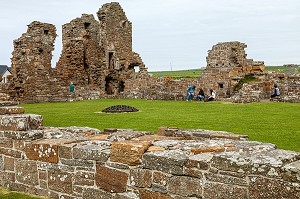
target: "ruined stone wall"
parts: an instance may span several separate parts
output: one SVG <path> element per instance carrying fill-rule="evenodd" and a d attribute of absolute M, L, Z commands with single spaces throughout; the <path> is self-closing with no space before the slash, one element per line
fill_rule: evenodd
<path fill-rule="evenodd" d="M 78 86 L 85 86 L 89 85 L 94 86 L 99 86 L 102 84 L 102 80 L 100 78 L 103 72 L 103 66 L 101 58 L 103 57 L 103 52 L 101 55 L 101 51 L 98 40 L 99 36 L 99 22 L 94 19 L 93 15 L 83 14 L 81 18 L 77 18 L 73 20 L 69 23 L 63 25 L 63 48 L 61 56 L 55 70 L 58 78 L 68 85 L 72 82 Z"/>
<path fill-rule="evenodd" d="M 12 67 L 13 73 L 10 79 L 9 83 L 3 91 L 10 94 L 11 98 L 17 101 L 29 102 L 50 101 L 65 101 L 70 99 L 70 95 L 68 87 L 72 81 L 76 88 L 76 95 L 72 95 L 72 99 L 87 99 L 103 97 L 114 97 L 124 90 L 124 84 L 127 79 L 131 79 L 135 76 L 134 69 L 135 65 L 140 68 L 139 77 L 148 77 L 147 69 L 138 53 L 132 52 L 132 24 L 127 18 L 119 3 L 107 3 L 102 6 L 97 13 L 100 21 L 98 21 L 91 15 L 85 14 L 64 25 L 62 34 L 63 48 L 60 58 L 55 69 L 51 69 L 52 50 L 54 49 L 54 41 L 56 37 L 55 26 L 50 24 L 38 22 L 30 23 L 27 33 L 23 34 L 14 44 L 15 48 L 12 60 Z"/>
<path fill-rule="evenodd" d="M 15 106 L 17 103 L 1 101 L 0 113 L 0 185 L 18 191 L 22 191 L 51 198 L 86 199 L 106 198 L 127 199 L 146 199 L 150 198 L 179 199 L 186 198 L 194 199 L 201 198 L 210 199 L 221 198 L 234 199 L 238 198 L 291 199 L 300 198 L 300 153 L 296 152 L 277 149 L 275 145 L 261 142 L 247 141 L 247 136 L 229 133 L 204 130 L 187 130 L 174 128 L 160 127 L 156 135 L 149 132 L 135 131 L 128 129 L 106 129 L 102 131 L 86 127 L 67 127 L 63 128 L 43 127 L 41 116 L 28 114 L 23 114 L 25 109 Z"/>
<path fill-rule="evenodd" d="M 56 30 L 55 25 L 35 21 L 28 25 L 28 30 L 18 39 L 14 40 L 14 48 L 12 60 L 12 77 L 10 77 L 9 82 L 11 83 L 10 88 L 8 92 L 13 98 L 19 99 L 23 99 L 24 101 L 31 100 L 33 96 L 38 96 L 43 93 L 45 95 L 51 95 L 49 87 L 50 83 L 52 70 L 51 66 L 52 52 L 54 49 L 54 43 L 56 36 Z"/>

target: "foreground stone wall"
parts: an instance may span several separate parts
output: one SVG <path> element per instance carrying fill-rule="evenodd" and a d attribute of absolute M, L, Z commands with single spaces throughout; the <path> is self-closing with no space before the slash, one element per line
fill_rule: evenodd
<path fill-rule="evenodd" d="M 105 198 L 128 199 L 180 199 L 187 198 L 194 199 L 199 198 L 214 199 L 219 198 L 272 199 L 276 198 L 295 199 L 300 198 L 300 153 L 296 152 L 277 149 L 275 145 L 266 143 L 247 141 L 247 136 L 206 130 L 190 130 L 162 127 L 158 129 L 158 134 L 127 129 L 106 129 L 102 131 L 86 127 L 67 127 L 63 128 L 51 127 L 42 127 L 42 116 L 25 114 L 23 108 L 17 107 L 14 102 L 1 101 L 0 113 L 0 185 L 14 190 L 27 192 L 52 198 L 69 199 L 88 199 Z"/>

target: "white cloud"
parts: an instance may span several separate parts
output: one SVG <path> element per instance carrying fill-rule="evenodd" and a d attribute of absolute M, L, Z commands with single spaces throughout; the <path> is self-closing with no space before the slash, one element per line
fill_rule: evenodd
<path fill-rule="evenodd" d="M 257 60 L 264 60 L 267 65 L 278 65 L 288 63 L 300 63 L 299 49 L 300 43 L 300 0 L 226 0 L 121 0 L 120 3 L 129 19 L 133 24 L 133 49 L 141 55 L 149 70 L 170 70 L 170 62 L 175 70 L 201 67 L 206 65 L 205 58 L 209 49 L 218 42 L 233 41 L 245 42 L 249 46 L 246 50 L 248 57 Z M 106 1 L 92 0 L 53 0 L 49 1 L 35 0 L 9 0 L 1 3 L 0 23 L 1 27 L 0 32 L 0 64 L 9 64 L 12 48 L 12 41 L 22 35 L 27 29 L 26 25 L 35 20 L 55 24 L 58 30 L 57 34 L 61 36 L 61 26 L 84 13 L 95 14 Z M 57 60 L 60 53 L 61 37 L 57 37 L 55 59 Z"/>

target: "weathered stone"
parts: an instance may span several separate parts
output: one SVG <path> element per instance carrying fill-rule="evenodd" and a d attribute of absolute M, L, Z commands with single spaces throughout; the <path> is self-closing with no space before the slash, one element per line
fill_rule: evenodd
<path fill-rule="evenodd" d="M 171 178 L 170 177 L 168 184 L 168 191 L 171 193 L 186 197 L 193 196 L 202 197 L 202 187 L 203 181 L 197 178 L 188 177 L 184 176 L 175 176 Z"/>
<path fill-rule="evenodd" d="M 127 183 L 129 176 L 126 172 L 118 171 L 120 170 L 113 169 L 97 164 L 96 167 L 96 184 L 98 187 L 110 192 L 117 192 L 117 193 L 126 191 Z"/>
<path fill-rule="evenodd" d="M 72 180 L 73 176 L 71 173 L 62 171 L 63 170 L 52 169 L 50 170 L 48 170 L 48 184 L 49 188 L 55 191 L 64 193 L 71 194 L 73 193 L 72 184 Z"/>
<path fill-rule="evenodd" d="M 0 101 L 0 107 L 10 106 L 14 106 L 18 105 L 18 102 L 14 101 Z"/>
<path fill-rule="evenodd" d="M 161 151 L 166 150 L 165 148 L 157 146 L 150 146 L 147 150 L 147 152 L 157 151 Z"/>
<path fill-rule="evenodd" d="M 4 148 L 0 148 L 0 154 L 1 154 L 12 157 L 17 158 L 21 158 L 22 154 L 22 152 L 17 150 Z"/>
<path fill-rule="evenodd" d="M 15 159 L 13 158 L 8 157 L 4 157 L 4 170 L 13 171 L 14 171 L 15 167 Z"/>
<path fill-rule="evenodd" d="M 61 158 L 60 160 L 61 164 L 66 165 L 73 167 L 79 167 L 90 168 L 94 167 L 94 161 L 89 160 L 73 159 L 63 159 Z"/>
<path fill-rule="evenodd" d="M 290 164 L 285 165 L 282 169 L 284 173 L 283 175 L 283 179 L 287 181 L 293 182 L 297 182 L 300 183 L 300 160 L 298 160 L 298 161 L 290 163 Z"/>
<path fill-rule="evenodd" d="M 24 112 L 24 108 L 22 107 L 12 106 L 8 106 L 10 107 L 0 107 L 0 115 L 17 114 L 23 114 Z"/>
<path fill-rule="evenodd" d="M 115 194 L 114 199 L 138 199 L 139 198 L 137 194 L 132 192 L 128 192 L 130 193 L 116 193 L 116 196 Z"/>
<path fill-rule="evenodd" d="M 124 141 L 122 142 L 113 142 L 110 149 L 111 153 L 110 154 L 110 160 L 114 162 L 118 162 L 126 164 L 133 166 L 136 165 L 141 164 L 141 160 L 142 156 L 146 150 L 147 150 L 151 143 L 147 142 L 143 142 L 139 141 L 140 142 L 134 141 Z"/>
<path fill-rule="evenodd" d="M 93 173 L 81 171 L 79 171 L 74 174 L 73 185 L 88 186 L 94 186 L 95 184 L 95 174 Z"/>
<path fill-rule="evenodd" d="M 203 197 L 209 199 L 221 198 L 232 199 L 238 199 L 236 198 L 242 199 L 246 199 L 248 198 L 247 189 L 244 187 L 235 186 L 231 185 L 216 183 L 210 183 L 208 182 L 204 184 L 203 189 Z"/>
<path fill-rule="evenodd" d="M 73 158 L 77 159 L 94 160 L 98 161 L 105 162 L 108 160 L 110 153 L 107 149 L 111 148 L 110 147 L 110 143 L 106 141 L 87 141 L 89 142 L 84 142 L 77 145 L 77 146 L 73 148 Z"/>
<path fill-rule="evenodd" d="M 287 198 L 285 199 L 295 198 L 295 199 L 300 197 L 300 187 L 291 183 L 280 180 L 270 179 L 257 176 L 250 176 L 249 193 L 250 199 L 262 198 L 266 199 L 281 198 Z"/>
<path fill-rule="evenodd" d="M 234 185 L 247 186 L 247 181 L 246 179 L 229 176 L 222 175 L 211 173 L 205 173 L 205 179 L 208 181 L 214 182 L 218 182 L 227 184 Z"/>
<path fill-rule="evenodd" d="M 151 187 L 152 179 L 152 172 L 150 170 L 140 169 L 131 169 L 130 172 L 130 184 L 137 187 L 143 188 L 147 188 Z"/>
<path fill-rule="evenodd" d="M 5 186 L 9 185 L 13 182 L 15 182 L 15 173 L 13 172 L 9 172 L 1 171 L 0 169 L 0 184 L 1 186 Z"/>
<path fill-rule="evenodd" d="M 170 177 L 171 176 L 169 176 L 166 174 L 162 172 L 156 171 L 154 171 L 153 174 L 153 183 L 160 184 L 158 185 L 166 186 L 168 181 Z"/>
<path fill-rule="evenodd" d="M 143 162 L 143 168 L 151 169 L 161 171 L 172 174 L 180 175 L 184 174 L 183 167 L 187 159 L 187 156 L 183 152 L 178 150 L 179 151 L 173 150 L 175 151 L 164 151 L 148 152 L 143 155 L 143 159 L 142 164 Z"/>
<path fill-rule="evenodd" d="M 130 129 L 117 129 L 119 130 L 115 133 L 110 134 L 108 137 L 109 140 L 113 142 L 128 140 L 132 140 L 131 139 L 140 137 L 146 135 L 150 135 L 153 133 L 149 132 L 142 132 L 134 131 Z"/>
<path fill-rule="evenodd" d="M 61 158 L 68 159 L 72 159 L 73 150 L 73 146 L 77 145 L 75 144 L 71 144 L 69 145 L 62 145 L 58 146 L 59 157 Z"/>
<path fill-rule="evenodd" d="M 16 177 L 17 181 L 27 185 L 34 185 L 32 186 L 38 185 L 38 173 L 37 166 L 36 162 L 32 161 L 24 160 L 19 160 L 15 162 L 16 166 L 15 167 Z"/>
<path fill-rule="evenodd" d="M 42 117 L 38 115 L 28 114 L 23 114 L 21 115 L 0 115 L 0 130 L 15 131 L 21 131 L 34 130 L 40 128 L 42 124 Z"/>
<path fill-rule="evenodd" d="M 192 152 L 195 154 L 205 153 L 212 152 L 224 152 L 225 150 L 226 149 L 222 146 L 217 146 L 215 147 L 208 147 L 196 148 L 192 148 L 191 151 Z"/>
<path fill-rule="evenodd" d="M 146 189 L 139 189 L 139 193 L 140 199 L 173 199 L 172 197 L 167 194 L 163 194 L 158 192 L 154 192 Z"/>
<path fill-rule="evenodd" d="M 115 162 L 106 162 L 106 165 L 112 168 L 120 169 L 125 170 L 129 170 L 130 168 L 130 166 L 129 165 Z"/>
<path fill-rule="evenodd" d="M 0 171 L 3 171 L 4 169 L 4 159 L 3 155 L 0 155 Z"/>
<path fill-rule="evenodd" d="M 44 141 L 44 143 L 36 143 L 38 144 L 33 143 L 26 146 L 26 155 L 28 159 L 33 160 L 37 160 L 45 162 L 56 163 L 58 163 L 59 159 L 58 158 L 58 145 L 46 144 L 48 142 Z"/>
<path fill-rule="evenodd" d="M 38 139 L 43 138 L 44 132 L 45 131 L 39 130 L 32 130 L 28 131 L 3 131 L 4 137 L 13 139 L 14 140 L 34 140 Z"/>
<path fill-rule="evenodd" d="M 188 168 L 196 168 L 200 170 L 208 170 L 210 165 L 210 162 L 213 156 L 213 154 L 205 153 L 203 154 L 201 154 L 190 156 L 188 160 L 185 165 Z"/>
<path fill-rule="evenodd" d="M 112 199 L 114 195 L 110 193 L 100 189 L 86 188 L 83 191 L 83 198 L 86 199 L 100 199 L 98 198 L 105 199 Z"/>
<path fill-rule="evenodd" d="M 4 139 L 0 139 L 0 147 L 7 148 L 13 148 L 13 140 L 12 139 L 2 138 Z"/>

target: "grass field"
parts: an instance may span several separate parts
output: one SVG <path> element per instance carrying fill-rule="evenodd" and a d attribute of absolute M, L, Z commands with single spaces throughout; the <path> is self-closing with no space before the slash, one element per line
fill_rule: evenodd
<path fill-rule="evenodd" d="M 56 103 L 20 104 L 25 107 L 26 113 L 33 113 L 42 115 L 44 119 L 44 126 L 85 126 L 97 128 L 101 130 L 105 128 L 126 128 L 156 132 L 158 127 L 163 126 L 172 126 L 189 129 L 205 129 L 226 131 L 241 134 L 248 134 L 251 140 L 274 143 L 280 148 L 291 150 L 300 151 L 300 104 L 294 103 L 263 103 L 235 104 L 218 102 L 176 101 L 154 101 L 127 99 L 99 99 L 98 100 Z M 140 110 L 140 112 L 115 114 L 95 113 L 113 105 L 127 105 L 132 106 Z"/>
<path fill-rule="evenodd" d="M 200 77 L 204 69 L 189 69 L 191 70 L 186 70 L 170 71 L 166 71 L 148 72 L 151 74 L 155 77 L 172 77 L 177 79 L 182 78 L 195 78 Z M 299 74 L 300 72 L 300 68 L 297 66 L 286 67 L 284 66 L 266 66 L 265 71 L 269 72 L 271 71 L 283 73 L 295 73 Z"/>
<path fill-rule="evenodd" d="M 203 71 L 203 69 L 193 69 L 189 70 L 185 70 L 171 71 L 166 71 L 152 72 L 148 72 L 154 76 L 152 77 L 172 77 L 177 79 L 182 78 L 195 78 L 200 77 Z"/>
<path fill-rule="evenodd" d="M 25 193 L 21 193 L 12 191 L 10 191 L 2 187 L 0 187 L 0 199 L 44 199 L 42 198 L 46 199 L 43 197 L 39 197 L 31 195 Z"/>

